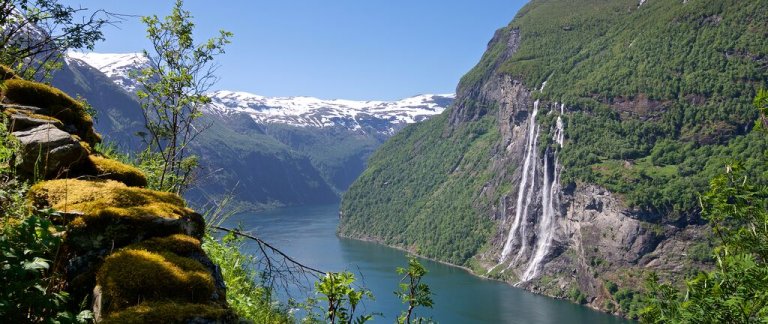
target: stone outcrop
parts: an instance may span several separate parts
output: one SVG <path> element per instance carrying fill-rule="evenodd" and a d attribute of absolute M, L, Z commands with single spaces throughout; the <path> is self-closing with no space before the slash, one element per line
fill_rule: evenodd
<path fill-rule="evenodd" d="M 20 153 L 17 157 L 17 165 L 20 170 L 26 173 L 31 174 L 40 173 L 44 178 L 56 177 L 67 172 L 71 169 L 77 167 L 88 154 L 88 151 L 70 134 L 61 130 L 51 123 L 45 123 L 28 130 L 12 132 L 12 134 L 20 143 Z"/>
<path fill-rule="evenodd" d="M 146 189 L 147 179 L 138 169 L 92 152 L 91 147 L 101 139 L 93 129 L 91 118 L 76 101 L 60 91 L 41 84 L 20 80 L 12 74 L 6 74 L 2 111 L 10 120 L 13 135 L 18 141 L 20 149 L 13 164 L 22 174 L 47 179 L 34 185 L 27 194 L 30 208 L 50 211 L 49 218 L 66 229 L 56 269 L 60 269 L 73 300 L 90 300 L 97 322 L 111 323 L 136 322 L 207 323 L 222 323 L 239 322 L 237 316 L 228 308 L 224 283 L 219 267 L 211 261 L 201 247 L 205 226 L 203 217 L 188 207 L 183 199 L 175 194 Z"/>

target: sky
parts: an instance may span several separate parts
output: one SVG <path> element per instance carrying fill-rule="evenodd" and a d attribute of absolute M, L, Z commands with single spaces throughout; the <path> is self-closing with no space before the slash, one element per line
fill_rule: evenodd
<path fill-rule="evenodd" d="M 265 96 L 309 96 L 328 99 L 377 100 L 395 100 L 424 93 L 453 93 L 460 78 L 477 63 L 496 29 L 506 26 L 526 1 L 520 0 L 447 1 L 431 0 L 251 0 L 187 0 L 184 7 L 191 12 L 196 25 L 195 36 L 199 43 L 223 30 L 235 33 L 231 43 L 225 47 L 226 53 L 217 58 L 219 81 L 212 90 L 244 91 Z M 60 0 L 63 4 L 91 9 L 104 9 L 111 12 L 132 15 L 118 25 L 104 28 L 105 40 L 96 45 L 95 52 L 120 53 L 138 52 L 149 47 L 144 26 L 137 16 L 156 15 L 162 17 L 170 13 L 174 0 Z"/>

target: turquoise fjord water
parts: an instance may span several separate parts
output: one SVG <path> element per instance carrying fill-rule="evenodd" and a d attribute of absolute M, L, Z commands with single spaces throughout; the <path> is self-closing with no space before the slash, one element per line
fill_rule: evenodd
<path fill-rule="evenodd" d="M 402 251 L 373 243 L 337 237 L 335 233 L 338 222 L 338 204 L 330 205 L 284 208 L 261 213 L 236 215 L 227 220 L 229 226 L 240 224 L 243 229 L 251 232 L 304 264 L 326 271 L 352 270 L 365 287 L 371 289 L 377 300 L 366 302 L 365 312 L 383 313 L 375 318 L 374 323 L 392 323 L 400 312 L 405 308 L 392 292 L 397 288 L 400 277 L 395 273 L 395 267 L 407 266 L 407 254 Z M 441 323 L 630 323 L 622 319 L 567 302 L 533 294 L 498 281 L 487 280 L 474 276 L 462 269 L 427 260 L 420 261 L 430 271 L 424 280 L 434 292 L 435 309 L 418 311 L 419 316 L 429 316 Z M 250 250 L 257 248 L 251 243 L 246 243 L 245 249 Z"/>

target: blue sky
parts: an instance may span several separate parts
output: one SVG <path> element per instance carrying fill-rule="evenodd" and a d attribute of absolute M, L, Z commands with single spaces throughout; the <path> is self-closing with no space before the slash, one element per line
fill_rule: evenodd
<path fill-rule="evenodd" d="M 220 58 L 218 74 L 221 79 L 215 88 L 244 91 L 267 96 L 311 96 L 329 99 L 338 98 L 362 100 L 393 100 L 424 93 L 452 93 L 459 79 L 478 61 L 495 30 L 508 24 L 525 1 L 520 0 L 448 1 L 424 0 L 274 0 L 270 1 L 200 0 L 187 0 L 184 7 L 191 12 L 197 25 L 196 37 L 200 41 L 215 34 L 220 28 L 236 34 Z M 137 52 L 148 46 L 144 29 L 138 18 L 129 18 L 117 27 L 108 27 L 105 31 L 106 41 L 97 45 L 96 52 Z M 65 4 L 93 9 L 102 8 L 112 12 L 135 15 L 168 15 L 173 0 L 61 0 Z"/>

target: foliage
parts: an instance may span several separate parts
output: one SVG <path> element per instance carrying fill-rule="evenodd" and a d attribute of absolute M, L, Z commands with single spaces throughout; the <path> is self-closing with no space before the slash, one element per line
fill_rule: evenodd
<path fill-rule="evenodd" d="M 538 89 L 546 79 L 547 85 L 542 93 L 533 95 L 545 107 L 556 102 L 565 103 L 565 143 L 558 155 L 563 168 L 561 181 L 565 190 L 584 184 L 596 184 L 608 189 L 649 222 L 680 224 L 699 222 L 698 195 L 707 190 L 708 181 L 720 172 L 729 159 L 741 159 L 750 177 L 768 171 L 764 151 L 768 150 L 768 138 L 749 132 L 757 115 L 751 105 L 756 89 L 767 86 L 768 72 L 765 68 L 768 46 L 764 31 L 768 18 L 768 1 L 648 1 L 640 7 L 635 0 L 533 1 L 523 7 L 512 22 L 497 32 L 480 62 L 459 83 L 456 104 L 442 115 L 407 128 L 383 145 L 370 159 L 368 168 L 343 196 L 340 234 L 374 240 L 463 266 L 472 256 L 479 255 L 496 230 L 492 206 L 499 206 L 496 198 L 510 193 L 510 180 L 520 167 L 494 159 L 509 143 L 502 142 L 498 126 L 513 122 L 517 116 L 501 115 L 494 98 L 500 93 L 486 94 L 486 90 L 507 86 L 494 83 L 506 76 L 523 83 L 527 89 Z M 552 114 L 539 113 L 541 148 L 547 144 L 545 132 Z M 476 137 L 470 129 L 484 129 L 488 132 Z M 524 103 L 514 102 L 509 107 L 521 107 Z"/>
<path fill-rule="evenodd" d="M 5 321 L 14 323 L 33 322 L 40 322 L 53 323 L 57 322 L 72 323 L 79 321 L 85 321 L 88 316 L 87 311 L 76 316 L 68 310 L 69 295 L 65 292 L 58 289 L 59 280 L 52 273 L 53 258 L 55 258 L 61 239 L 55 233 L 58 229 L 53 226 L 51 222 L 40 216 L 35 215 L 22 219 L 16 224 L 4 224 L 0 233 L 0 279 L 4 284 L 0 286 L 0 315 Z"/>
<path fill-rule="evenodd" d="M 764 60 L 768 42 L 759 28 L 768 22 L 768 5 L 762 1 L 746 3 L 735 1 L 701 1 L 686 3 L 671 1 L 649 2 L 638 8 L 637 1 L 623 1 L 583 1 L 577 5 L 568 1 L 541 1 L 528 4 L 504 31 L 519 30 L 521 42 L 517 53 L 498 63 L 500 72 L 522 79 L 529 88 L 537 88 L 544 80 L 548 80 L 543 100 L 566 102 L 569 112 L 565 128 L 567 140 L 560 157 L 564 167 L 562 178 L 564 185 L 579 182 L 596 183 L 623 195 L 629 206 L 663 215 L 664 221 L 673 222 L 697 211 L 696 196 L 707 189 L 707 181 L 715 176 L 725 163 L 723 157 L 738 157 L 754 175 L 766 170 L 761 151 L 768 147 L 766 138 L 743 138 L 756 116 L 750 100 L 768 78 Z"/>
<path fill-rule="evenodd" d="M 490 165 L 492 147 L 499 138 L 498 129 L 493 119 L 486 117 L 476 122 L 454 127 L 447 125 L 448 112 L 418 124 L 408 126 L 385 143 L 369 160 L 368 167 L 344 195 L 341 208 L 340 234 L 350 236 L 381 239 L 382 243 L 403 247 L 423 256 L 437 258 L 457 264 L 463 264 L 473 256 L 488 239 L 494 229 L 492 221 L 487 217 L 482 216 L 480 208 L 488 208 L 492 203 L 488 197 L 481 199 L 475 196 L 492 177 Z"/>
<path fill-rule="evenodd" d="M 221 31 L 218 37 L 212 38 L 201 44 L 195 44 L 193 38 L 194 25 L 190 12 L 183 9 L 183 0 L 177 0 L 171 14 L 162 20 L 156 16 L 142 17 L 142 21 L 146 24 L 148 37 L 152 44 L 154 55 L 145 49 L 144 54 L 149 57 L 150 66 L 141 72 L 138 81 L 141 87 L 137 94 L 142 103 L 142 109 L 147 133 L 144 139 L 151 152 L 159 153 L 163 163 L 159 179 L 159 188 L 168 188 L 171 192 L 181 193 L 189 185 L 191 173 L 197 165 L 197 159 L 188 155 L 189 145 L 205 127 L 194 122 L 202 115 L 201 107 L 211 100 L 205 93 L 216 81 L 213 60 L 215 56 L 224 53 L 223 46 L 229 43 L 231 32 Z"/>
<path fill-rule="evenodd" d="M 411 319 L 413 312 L 416 307 L 425 307 L 432 308 L 434 303 L 431 297 L 432 293 L 428 285 L 421 282 L 422 278 L 427 274 L 427 270 L 420 264 L 416 258 L 409 258 L 409 264 L 407 269 L 399 266 L 396 270 L 397 273 L 405 276 L 401 279 L 400 290 L 394 293 L 408 306 L 407 310 L 401 313 L 396 322 L 401 324 L 405 323 L 407 324 L 414 323 L 431 322 L 431 320 L 419 317 Z"/>
<path fill-rule="evenodd" d="M 657 277 L 653 276 L 648 280 L 649 304 L 642 312 L 642 318 L 645 322 L 654 323 L 670 322 L 683 323 L 701 322 L 710 323 L 748 323 L 768 321 L 768 267 L 768 188 L 765 184 L 766 173 L 757 178 L 751 177 L 742 166 L 736 164 L 728 167 L 727 172 L 713 179 L 710 184 L 710 190 L 701 197 L 705 217 L 709 220 L 719 244 L 714 251 L 716 266 L 714 270 L 700 273 L 686 281 L 686 292 L 680 293 L 672 285 L 659 283 Z M 766 109 L 766 93 L 761 91 L 754 102 L 763 115 Z"/>
<path fill-rule="evenodd" d="M 105 25 L 115 23 L 118 17 L 102 10 L 91 11 L 86 8 L 64 5 L 55 0 L 10 0 L 0 3 L 0 63 L 13 67 L 23 76 L 27 79 L 37 78 L 42 79 L 49 78 L 52 71 L 58 69 L 62 66 L 61 56 L 69 49 L 87 49 L 92 50 L 95 43 L 103 39 L 102 29 Z"/>
<path fill-rule="evenodd" d="M 14 154 L 14 153 L 18 151 L 19 147 L 18 141 L 10 135 L 9 128 L 9 123 L 8 119 L 4 114 L 0 114 L 0 167 L 4 168 L 11 168 L 10 161 Z"/>
<path fill-rule="evenodd" d="M 279 306 L 273 299 L 271 290 L 261 284 L 260 275 L 256 269 L 257 260 L 251 255 L 241 253 L 242 239 L 238 239 L 234 234 L 230 233 L 222 237 L 219 241 L 210 236 L 204 238 L 203 249 L 213 262 L 220 267 L 227 289 L 227 301 L 230 307 L 239 317 L 257 323 L 291 323 L 291 318 L 287 311 Z"/>
<path fill-rule="evenodd" d="M 373 318 L 373 314 L 366 314 L 355 316 L 356 309 L 362 300 L 367 297 L 372 299 L 373 295 L 369 290 L 363 289 L 357 289 L 353 287 L 355 276 L 350 272 L 346 271 L 337 273 L 331 272 L 327 273 L 315 283 L 316 292 L 321 295 L 319 299 L 327 302 L 327 306 L 322 314 L 322 319 L 328 323 L 365 323 Z M 311 317 L 305 320 L 311 322 L 318 319 Z"/>

